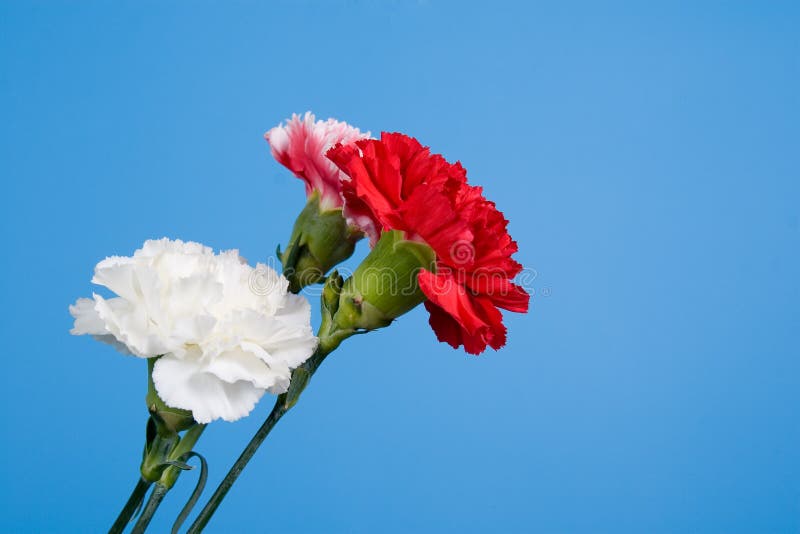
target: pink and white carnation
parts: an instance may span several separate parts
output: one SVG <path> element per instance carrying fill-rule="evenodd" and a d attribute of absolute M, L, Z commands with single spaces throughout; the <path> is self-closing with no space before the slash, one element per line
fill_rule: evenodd
<path fill-rule="evenodd" d="M 92 299 L 81 298 L 69 309 L 75 320 L 72 335 L 88 334 L 113 345 L 124 353 L 144 358 L 157 358 L 152 376 L 157 393 L 167 405 L 191 411 L 196 421 L 206 423 L 219 418 L 232 421 L 247 415 L 266 391 L 277 394 L 288 390 L 291 372 L 311 356 L 318 344 L 310 326 L 310 305 L 305 298 L 288 292 L 288 281 L 272 269 L 260 264 L 254 269 L 234 250 L 214 254 L 210 248 L 197 243 L 165 239 L 148 241 L 130 257 L 109 257 L 97 264 L 92 282 L 110 290 L 117 295 L 109 299 L 94 293 Z"/>
<path fill-rule="evenodd" d="M 346 123 L 331 118 L 326 121 L 315 121 L 315 115 L 308 111 L 301 117 L 295 113 L 287 122 L 270 129 L 264 136 L 270 146 L 273 157 L 299 178 L 305 182 L 306 193 L 308 197 L 315 191 L 319 192 L 321 210 L 328 210 L 342 207 L 341 188 L 341 180 L 348 178 L 325 154 L 330 148 L 339 143 L 346 145 L 361 139 L 370 139 L 370 132 L 364 132 Z"/>

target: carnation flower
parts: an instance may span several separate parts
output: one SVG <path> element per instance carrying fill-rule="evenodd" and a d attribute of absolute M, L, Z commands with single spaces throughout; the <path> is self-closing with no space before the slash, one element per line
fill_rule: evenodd
<path fill-rule="evenodd" d="M 373 245 L 388 232 L 402 232 L 406 240 L 427 245 L 435 254 L 435 269 L 430 269 L 420 262 L 417 277 L 419 287 L 427 298 L 425 305 L 430 314 L 430 323 L 438 338 L 454 347 L 463 346 L 468 353 L 480 354 L 488 345 L 497 350 L 506 343 L 506 331 L 499 308 L 517 312 L 527 312 L 529 295 L 511 280 L 523 267 L 511 257 L 518 247 L 507 232 L 507 221 L 491 202 L 484 198 L 481 188 L 468 185 L 464 168 L 459 163 L 450 164 L 440 155 L 432 154 L 415 139 L 399 133 L 381 133 L 381 140 L 360 140 L 348 145 L 339 144 L 326 154 L 350 179 L 343 182 L 344 214 L 349 220 L 359 222 Z M 377 296 L 376 300 L 388 300 L 387 296 Z"/>
<path fill-rule="evenodd" d="M 309 110 L 302 118 L 295 113 L 284 125 L 279 125 L 266 132 L 265 137 L 269 144 L 274 158 L 305 182 L 307 196 L 311 196 L 314 191 L 320 192 L 322 211 L 343 206 L 340 194 L 342 178 L 346 178 L 332 162 L 325 157 L 326 150 L 339 143 L 347 144 L 360 139 L 370 138 L 370 132 L 363 133 L 357 128 L 331 118 L 326 121 L 315 121 L 315 117 Z"/>
<path fill-rule="evenodd" d="M 369 132 L 365 133 L 345 123 L 330 119 L 326 121 L 316 121 L 312 112 L 306 112 L 302 119 L 296 113 L 286 124 L 271 129 L 265 135 L 275 159 L 286 167 L 305 182 L 308 201 L 295 222 L 290 240 L 283 252 L 278 251 L 283 267 L 283 273 L 290 282 L 290 290 L 296 293 L 306 286 L 321 281 L 329 270 L 352 255 L 356 242 L 363 237 L 361 231 L 343 218 L 341 193 L 342 179 L 348 178 L 324 155 L 328 149 L 338 143 L 348 143 L 369 137 Z"/>
<path fill-rule="evenodd" d="M 218 418 L 232 421 L 247 415 L 265 392 L 282 393 L 288 388 L 291 371 L 311 356 L 318 342 L 310 327 L 310 306 L 305 298 L 288 293 L 288 281 L 269 267 L 260 264 L 253 269 L 233 250 L 215 255 L 211 249 L 200 244 L 166 239 L 148 241 L 130 257 L 109 257 L 96 265 L 93 283 L 106 287 L 118 296 L 107 299 L 95 293 L 92 299 L 81 298 L 69 309 L 75 320 L 71 334 L 89 334 L 116 347 L 125 353 L 144 358 L 158 358 L 153 369 L 152 378 L 158 395 L 170 406 L 191 411 L 196 421 L 206 423 Z"/>

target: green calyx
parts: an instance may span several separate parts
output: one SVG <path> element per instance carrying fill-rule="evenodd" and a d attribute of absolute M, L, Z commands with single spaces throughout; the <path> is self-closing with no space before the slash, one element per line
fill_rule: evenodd
<path fill-rule="evenodd" d="M 343 277 L 335 270 L 327 278 L 324 285 L 321 298 L 321 323 L 318 334 L 319 344 L 318 352 L 327 354 L 335 350 L 343 340 L 357 333 L 358 329 L 342 323 L 339 319 L 340 303 L 342 296 L 342 290 L 345 283 Z"/>
<path fill-rule="evenodd" d="M 279 247 L 277 252 L 283 266 L 283 273 L 290 282 L 290 291 L 297 293 L 305 287 L 322 281 L 329 270 L 352 255 L 356 242 L 363 236 L 348 226 L 342 214 L 341 208 L 323 210 L 320 205 L 320 195 L 316 190 L 309 198 L 306 205 L 297 218 L 286 250 L 282 252 Z"/>
<path fill-rule="evenodd" d="M 177 432 L 161 433 L 152 415 L 147 424 L 146 441 L 140 471 L 143 479 L 149 482 L 157 482 L 169 489 L 174 485 L 181 471 L 191 469 L 185 462 L 188 456 L 193 454 L 192 449 L 204 430 L 206 425 L 196 423 L 181 436 Z"/>
<path fill-rule="evenodd" d="M 331 321 L 339 331 L 369 331 L 389 325 L 394 319 L 409 311 L 424 301 L 425 297 L 418 285 L 417 276 L 421 269 L 435 271 L 435 255 L 432 249 L 423 243 L 407 240 L 402 232 L 395 230 L 384 232 L 376 245 L 348 280 L 340 284 L 335 309 Z M 327 299 L 323 291 L 323 302 Z M 332 305 L 334 299 L 328 297 Z"/>
<path fill-rule="evenodd" d="M 321 297 L 321 324 L 318 332 L 319 344 L 313 356 L 293 371 L 288 391 L 282 396 L 281 409 L 283 413 L 295 405 L 315 371 L 325 358 L 349 337 L 387 326 L 396 318 L 423 302 L 425 297 L 418 285 L 417 276 L 421 269 L 435 270 L 435 255 L 432 249 L 423 243 L 407 240 L 402 232 L 398 231 L 384 232 L 376 245 L 349 279 L 345 279 L 335 270 L 325 280 Z"/>

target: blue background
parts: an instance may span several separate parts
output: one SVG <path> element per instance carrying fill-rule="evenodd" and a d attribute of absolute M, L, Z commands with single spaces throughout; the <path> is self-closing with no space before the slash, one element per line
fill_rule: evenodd
<path fill-rule="evenodd" d="M 530 315 L 507 315 L 509 346 L 475 359 L 436 341 L 420 308 L 384 331 L 353 339 L 325 363 L 296 409 L 277 428 L 225 501 L 208 531 L 333 532 L 619 532 L 786 533 L 800 530 L 800 281 L 798 4 L 791 2 L 550 3 L 362 2 L 211 2 L 0 2 L 2 295 L 3 341 L 0 530 L 10 532 L 101 531 L 109 527 L 136 480 L 146 414 L 144 365 L 86 337 L 71 337 L 67 304 L 91 293 L 92 266 L 108 254 L 131 254 L 145 239 L 166 236 L 200 241 L 218 249 L 237 248 L 252 262 L 266 260 L 287 235 L 304 201 L 301 183 L 271 159 L 261 134 L 295 111 L 335 117 L 365 129 L 406 131 L 451 159 L 459 159 L 508 216 L 534 295 Z M 214 423 L 200 442 L 216 484 L 272 405 L 267 397 L 249 418 L 233 424 Z M 193 473 L 180 483 L 155 519 L 156 532 L 166 530 L 196 479 Z"/>

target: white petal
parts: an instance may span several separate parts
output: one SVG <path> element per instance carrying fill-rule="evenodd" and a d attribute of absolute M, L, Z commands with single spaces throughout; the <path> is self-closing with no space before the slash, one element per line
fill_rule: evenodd
<path fill-rule="evenodd" d="M 249 414 L 265 391 L 248 381 L 239 381 L 232 383 L 224 382 L 214 375 L 203 371 L 199 362 L 188 359 L 182 360 L 167 354 L 156 361 L 152 376 L 157 392 L 167 405 L 191 411 L 195 419 L 200 423 L 208 423 L 219 418 L 229 421 L 234 421 Z"/>
<path fill-rule="evenodd" d="M 283 318 L 288 322 L 290 321 L 296 324 L 310 324 L 311 308 L 309 301 L 303 296 L 287 293 L 280 309 L 276 315 Z"/>
<path fill-rule="evenodd" d="M 279 395 L 287 392 L 290 384 L 290 378 L 288 377 L 281 380 L 267 390 L 270 394 Z"/>
<path fill-rule="evenodd" d="M 160 335 L 152 329 L 148 318 L 143 308 L 132 304 L 124 298 L 103 299 L 100 295 L 94 294 L 95 308 L 98 314 L 105 324 L 107 330 L 121 343 L 127 346 L 132 353 L 141 357 L 153 357 L 172 351 L 174 344 L 170 343 L 171 339 Z"/>
<path fill-rule="evenodd" d="M 285 365 L 283 369 L 273 370 L 265 361 L 263 357 L 265 351 L 259 347 L 247 343 L 244 347 L 237 347 L 216 356 L 206 365 L 205 372 L 212 374 L 224 382 L 233 383 L 240 381 L 249 381 L 259 388 L 266 389 L 271 387 L 283 377 L 288 377 L 290 371 Z"/>
<path fill-rule="evenodd" d="M 136 267 L 135 261 L 131 258 L 114 256 L 107 258 L 97 264 L 92 282 L 95 284 L 104 286 L 123 298 L 134 301 L 140 299 L 140 294 L 134 281 L 134 275 Z"/>
<path fill-rule="evenodd" d="M 106 329 L 104 321 L 100 317 L 95 308 L 96 302 L 90 299 L 82 298 L 69 308 L 70 312 L 75 319 L 74 328 L 69 332 L 73 335 L 79 335 L 88 334 L 98 341 L 111 345 L 118 351 L 126 355 L 132 355 L 131 351 L 113 335 Z"/>
<path fill-rule="evenodd" d="M 278 379 L 283 378 L 288 381 L 291 374 L 291 370 L 285 361 L 276 357 L 254 343 L 250 342 L 242 342 L 241 345 L 243 349 L 249 351 L 257 357 L 269 367 L 272 374 L 278 378 Z"/>
<path fill-rule="evenodd" d="M 196 242 L 185 242 L 181 240 L 171 240 L 165 237 L 157 240 L 148 240 L 143 244 L 142 248 L 135 251 L 134 258 L 156 258 L 168 253 L 175 253 L 179 255 L 213 255 L 212 249 Z"/>
<path fill-rule="evenodd" d="M 180 318 L 174 321 L 172 327 L 172 335 L 182 343 L 198 344 L 208 337 L 213 330 L 217 322 L 215 317 L 208 315 L 204 315 L 199 313 L 195 315 L 189 315 Z"/>
<path fill-rule="evenodd" d="M 100 317 L 95 309 L 95 300 L 84 298 L 79 298 L 73 306 L 72 304 L 69 308 L 70 313 L 75 320 L 73 329 L 69 332 L 73 335 L 81 335 L 85 334 L 96 335 L 106 335 L 109 333 Z"/>
<path fill-rule="evenodd" d="M 316 350 L 318 343 L 318 339 L 310 334 L 306 337 L 290 340 L 284 342 L 268 348 L 270 354 L 274 357 L 283 360 L 292 369 L 296 368 L 306 361 Z"/>

